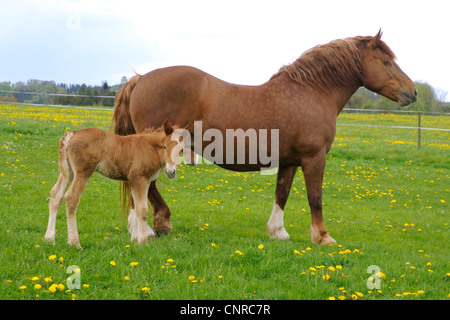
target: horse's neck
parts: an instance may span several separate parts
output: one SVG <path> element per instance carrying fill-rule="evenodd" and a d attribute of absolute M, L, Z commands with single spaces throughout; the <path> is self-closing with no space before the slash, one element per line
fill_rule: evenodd
<path fill-rule="evenodd" d="M 156 150 L 161 161 L 163 161 L 164 155 L 164 151 L 163 151 L 165 135 L 162 133 L 157 132 L 159 133 L 142 134 L 141 137 Z"/>
<path fill-rule="evenodd" d="M 352 87 L 350 86 L 346 88 L 337 88 L 331 89 L 329 94 L 330 104 L 336 111 L 336 114 L 339 115 L 342 110 L 355 92 L 356 92 L 359 87 L 356 86 Z"/>

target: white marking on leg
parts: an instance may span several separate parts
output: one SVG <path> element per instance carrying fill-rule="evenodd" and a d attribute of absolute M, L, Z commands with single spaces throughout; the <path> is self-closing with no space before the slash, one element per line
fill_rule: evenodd
<path fill-rule="evenodd" d="M 60 206 L 64 196 L 64 193 L 66 189 L 68 184 L 61 173 L 57 182 L 50 192 L 49 211 L 49 218 L 48 225 L 46 233 L 44 237 L 47 242 L 55 244 L 55 236 L 56 220 L 57 212 Z"/>
<path fill-rule="evenodd" d="M 128 216 L 128 224 L 127 226 L 128 230 L 131 235 L 131 242 L 137 242 L 138 237 L 137 228 L 137 219 L 136 210 L 135 208 L 131 208 L 129 213 Z"/>
<path fill-rule="evenodd" d="M 284 227 L 284 212 L 279 206 L 277 203 L 275 203 L 273 209 L 272 213 L 269 220 L 267 224 L 267 232 L 270 238 L 274 239 L 287 240 L 289 239 L 289 235 L 286 231 Z"/>

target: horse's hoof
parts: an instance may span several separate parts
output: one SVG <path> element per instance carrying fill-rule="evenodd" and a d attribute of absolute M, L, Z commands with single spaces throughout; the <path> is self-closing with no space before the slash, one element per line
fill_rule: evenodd
<path fill-rule="evenodd" d="M 169 231 L 168 229 L 164 227 L 159 227 L 161 228 L 155 228 L 154 231 L 156 235 L 156 237 L 165 236 L 163 235 L 168 235 L 170 233 L 170 229 Z"/>

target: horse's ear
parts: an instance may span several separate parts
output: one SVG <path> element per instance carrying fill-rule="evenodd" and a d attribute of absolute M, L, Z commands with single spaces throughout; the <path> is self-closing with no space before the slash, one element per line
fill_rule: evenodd
<path fill-rule="evenodd" d="M 377 34 L 371 39 L 370 44 L 369 42 L 370 47 L 375 48 L 379 46 L 382 34 L 382 32 L 381 28 L 380 28 Z"/>
<path fill-rule="evenodd" d="M 185 127 L 184 129 L 188 131 L 189 133 L 193 133 L 194 129 L 194 126 L 192 122 L 189 122 Z"/>
<path fill-rule="evenodd" d="M 163 125 L 164 131 L 166 135 L 169 135 L 173 133 L 173 128 L 169 121 L 167 120 L 169 119 L 166 119 Z"/>

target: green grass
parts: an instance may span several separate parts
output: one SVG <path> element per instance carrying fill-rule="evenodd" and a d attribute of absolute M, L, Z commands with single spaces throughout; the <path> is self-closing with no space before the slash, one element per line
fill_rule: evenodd
<path fill-rule="evenodd" d="M 131 243 L 126 227 L 126 219 L 120 214 L 119 183 L 94 175 L 82 195 L 77 217 L 82 251 L 67 246 L 67 231 L 64 204 L 60 209 L 57 221 L 56 246 L 45 243 L 43 237 L 47 226 L 49 193 L 58 176 L 58 140 L 66 130 L 92 126 L 108 129 L 112 112 L 106 111 L 0 105 L 0 299 L 330 299 L 449 299 L 449 264 L 448 227 L 450 138 L 448 132 L 424 131 L 421 150 L 417 150 L 415 130 L 339 126 L 335 142 L 328 156 L 323 189 L 324 217 L 327 230 L 338 241 L 338 246 L 320 246 L 311 244 L 309 237 L 310 216 L 303 177 L 300 169 L 294 182 L 285 212 L 285 226 L 291 241 L 275 241 L 268 238 L 265 229 L 274 201 L 275 176 L 261 176 L 258 172 L 240 173 L 225 170 L 205 163 L 196 167 L 180 166 L 175 181 L 162 177 L 157 185 L 172 211 L 173 232 L 141 247 Z M 338 124 L 402 125 L 415 121 L 413 116 L 403 115 L 377 116 L 342 114 Z M 385 276 L 378 291 L 367 287 L 367 267 L 376 265 Z M 80 268 L 81 288 L 68 291 L 66 279 L 73 274 L 65 271 L 74 264 Z M 448 118 L 424 117 L 430 127 L 438 123 L 440 127 L 450 128 Z M 50 292 L 51 284 L 64 284 L 63 291 Z"/>

